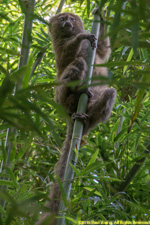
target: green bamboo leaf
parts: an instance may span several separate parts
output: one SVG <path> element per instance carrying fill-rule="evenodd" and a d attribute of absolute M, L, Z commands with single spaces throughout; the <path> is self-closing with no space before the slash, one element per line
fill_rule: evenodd
<path fill-rule="evenodd" d="M 10 153 L 10 161 L 13 162 L 14 162 L 16 154 L 16 146 L 14 144 L 16 143 L 14 142 L 13 146 L 12 144 L 12 149 Z"/>
<path fill-rule="evenodd" d="M 26 73 L 25 73 L 23 78 L 22 87 L 23 89 L 27 88 L 29 83 L 30 77 L 31 72 L 33 63 L 33 56 L 31 55 L 29 59 L 28 64 L 26 67 Z"/>
<path fill-rule="evenodd" d="M 14 184 L 17 185 L 16 178 L 12 170 L 8 167 L 6 167 L 5 170 L 7 171 L 7 175 L 11 178 L 12 182 L 16 183 Z"/>
<path fill-rule="evenodd" d="M 60 189 L 63 202 L 66 207 L 68 206 L 68 202 L 66 196 L 65 191 L 63 187 L 63 185 L 61 180 L 57 175 L 56 177 L 59 184 L 59 187 Z"/>
<path fill-rule="evenodd" d="M 133 115 L 132 118 L 131 127 L 132 125 L 137 117 L 138 117 L 138 115 L 140 111 L 143 99 L 145 94 L 145 90 L 144 89 L 140 89 L 137 91 L 135 105 L 135 110 Z M 144 74 L 142 80 L 144 82 L 149 83 L 150 79 L 150 78 L 149 74 Z"/>
<path fill-rule="evenodd" d="M 21 77 L 23 77 L 26 71 L 27 67 L 25 66 L 6 77 L 3 82 L 1 87 L 0 88 L 0 107 L 2 106 L 5 101 L 6 97 L 14 91 L 15 82 L 21 79 Z"/>
<path fill-rule="evenodd" d="M 133 49 L 134 53 L 138 52 L 137 51 L 138 43 L 138 38 L 139 22 L 139 17 L 138 15 L 139 13 L 137 9 L 138 9 L 137 6 L 137 2 L 136 0 L 132 0 L 131 2 L 131 6 L 133 14 L 132 19 L 132 35 L 131 42 Z"/>
<path fill-rule="evenodd" d="M 58 114 L 62 116 L 64 116 L 62 117 L 70 120 L 71 120 L 70 116 L 68 114 L 64 108 L 64 107 L 57 103 L 53 100 L 50 100 L 49 98 L 48 102 L 56 109 Z"/>
<path fill-rule="evenodd" d="M 8 74 L 7 70 L 1 65 L 0 64 L 0 69 L 4 75 L 5 73 L 6 77 Z"/>
<path fill-rule="evenodd" d="M 95 162 L 91 164 L 84 169 L 80 174 L 80 176 L 82 176 L 88 174 L 94 170 L 101 168 L 98 166 L 100 166 L 99 162 Z"/>
<path fill-rule="evenodd" d="M 146 65 L 144 66 L 148 65 L 146 63 L 139 60 L 138 62 L 138 60 L 134 61 L 130 61 L 132 58 L 133 54 L 133 50 L 132 48 L 128 56 L 127 61 L 122 61 L 108 62 L 104 64 L 96 64 L 96 66 L 105 67 L 103 66 L 110 67 L 116 67 L 114 66 L 121 67 L 126 67 L 124 70 L 125 71 L 128 66 L 133 65 L 141 66 L 144 65 L 142 66 Z"/>
<path fill-rule="evenodd" d="M 114 139 L 114 142 L 118 142 L 116 141 L 121 140 L 122 136 L 123 138 L 127 132 L 127 128 L 125 128 L 121 130 Z"/>
<path fill-rule="evenodd" d="M 78 194 L 77 192 L 77 196 L 72 200 L 72 204 L 75 205 L 77 204 L 80 198 L 82 198 L 83 194 L 83 190 L 81 190 Z"/>
<path fill-rule="evenodd" d="M 24 74 L 25 74 L 27 70 L 27 66 L 24 66 L 22 67 L 11 74 L 10 75 L 10 81 L 15 82 L 16 82 L 22 78 L 23 76 L 24 78 Z"/>
<path fill-rule="evenodd" d="M 84 0 L 81 0 L 80 2 L 80 6 L 83 4 Z M 73 0 L 75 1 L 77 0 Z"/>
<path fill-rule="evenodd" d="M 112 140 L 113 141 L 115 137 L 116 132 L 119 125 L 120 120 L 118 119 L 113 128 L 110 136 L 110 140 Z"/>
<path fill-rule="evenodd" d="M 84 187 L 84 189 L 88 190 L 90 192 L 94 192 L 94 194 L 96 194 L 98 196 L 102 197 L 102 194 L 98 191 L 97 191 L 93 188 L 88 187 Z"/>
<path fill-rule="evenodd" d="M 72 167 L 76 174 L 76 176 L 80 176 L 80 172 L 74 165 L 70 163 L 71 167 Z"/>
<path fill-rule="evenodd" d="M 140 58 L 143 62 L 143 60 L 147 60 L 148 58 L 148 53 L 147 49 L 144 49 L 140 48 L 139 50 L 140 56 Z"/>
<path fill-rule="evenodd" d="M 46 39 L 47 40 L 49 40 L 49 34 L 45 32 L 42 28 L 40 28 L 41 32 L 42 32 Z"/>
<path fill-rule="evenodd" d="M 98 149 L 91 157 L 91 158 L 87 166 L 89 166 L 95 162 L 97 158 L 99 151 Z"/>
<path fill-rule="evenodd" d="M 27 116 L 27 118 L 34 128 L 39 132 L 41 130 L 37 129 L 37 128 L 36 124 L 33 121 L 31 117 L 28 112 L 28 110 L 32 110 L 42 117 L 44 120 L 48 122 L 52 130 L 54 131 L 54 127 L 53 124 L 50 119 L 46 114 L 42 112 L 40 108 L 35 104 L 25 99 L 23 98 L 25 97 L 21 98 L 21 97 L 17 99 L 16 97 L 10 96 L 9 97 L 10 101 L 11 101 L 15 104 L 17 108 L 21 109 Z M 21 104 L 20 101 L 20 100 L 22 100 Z"/>
<path fill-rule="evenodd" d="M 4 111 L 0 112 L 0 118 L 12 125 L 12 126 L 21 130 L 35 130 L 40 136 L 44 138 L 42 135 L 41 131 L 39 127 L 39 125 L 37 125 L 31 117 L 31 115 L 26 113 L 26 115 L 22 116 L 24 115 L 20 115 L 17 113 L 12 113 L 8 111 Z"/>
<path fill-rule="evenodd" d="M 131 43 L 133 48 L 134 54 L 137 52 L 138 44 L 138 36 L 139 24 L 137 20 L 135 23 L 134 21 L 134 24 L 132 26 L 132 36 Z"/>
<path fill-rule="evenodd" d="M 87 0 L 87 14 L 89 17 L 90 13 L 90 3 L 91 5 L 90 0 Z"/>
<path fill-rule="evenodd" d="M 99 7 L 99 3 L 100 5 L 99 9 L 100 8 L 101 10 L 104 6 L 106 2 L 106 0 L 100 0 L 102 1 L 97 0 L 96 2 Z M 112 2 L 113 2 L 113 1 L 112 0 Z"/>
<path fill-rule="evenodd" d="M 9 17 L 8 17 L 7 13 L 4 13 L 0 12 L 0 17 L 11 23 L 12 22 L 13 22 L 11 18 Z"/>
<path fill-rule="evenodd" d="M 7 49 L 7 48 L 0 47 L 0 52 L 5 53 L 9 53 L 7 54 L 19 56 L 21 54 L 11 49 Z"/>
<path fill-rule="evenodd" d="M 1 205 L 0 206 L 0 211 L 1 215 L 4 215 L 5 213 L 5 211 Z M 0 215 L 0 224 L 3 225 L 5 224 L 3 222 Z"/>
<path fill-rule="evenodd" d="M 9 78 L 10 77 L 6 77 L 3 82 L 1 87 L 0 88 L 0 107 L 2 107 L 2 105 L 3 105 L 8 94 L 11 94 L 9 93 L 13 92 L 15 84 L 16 83 L 11 82 Z"/>
<path fill-rule="evenodd" d="M 49 40 L 41 35 L 40 33 L 36 32 L 36 33 L 39 38 L 45 42 L 48 42 Z"/>
<path fill-rule="evenodd" d="M 130 62 L 133 56 L 134 52 L 132 47 L 128 56 L 127 60 L 126 60 L 126 63 L 129 62 L 129 64 L 128 65 L 132 65 L 130 63 L 132 63 L 132 62 Z M 127 65 L 123 68 L 123 74 L 125 74 L 126 71 L 128 67 Z M 134 62 L 133 62 L 134 63 Z"/>
<path fill-rule="evenodd" d="M 11 96 L 10 95 L 10 100 L 16 104 L 16 106 L 24 112 L 25 112 L 26 116 L 26 118 L 27 118 L 29 122 L 28 123 L 29 127 L 30 127 L 34 126 L 33 127 L 36 131 L 37 132 L 41 135 L 41 134 L 40 130 L 38 126 L 33 120 L 31 116 L 28 112 L 28 110 L 32 110 L 40 116 L 48 123 L 49 127 L 51 130 L 56 141 L 57 142 L 59 143 L 58 137 L 55 131 L 55 129 L 54 124 L 50 118 L 46 113 L 42 112 L 42 111 L 36 104 L 31 102 L 24 98 L 24 96 L 19 96 L 19 98 L 18 99 L 14 98 Z M 21 104 L 20 102 L 21 99 Z M 44 139 L 44 136 L 43 137 Z"/>
<path fill-rule="evenodd" d="M 65 219 L 69 222 L 70 221 L 72 225 L 77 225 L 77 223 L 76 219 L 71 218 L 73 217 L 65 216 Z M 67 223 L 66 222 L 66 224 L 67 224 Z"/>
<path fill-rule="evenodd" d="M 117 30 L 119 26 L 120 22 L 122 8 L 123 2 L 122 0 L 118 0 L 115 6 L 115 13 L 113 22 L 112 27 L 112 31 Z M 117 36 L 117 32 L 114 33 L 114 31 L 111 39 L 112 45 L 113 45 L 115 41 Z"/>
<path fill-rule="evenodd" d="M 5 180 L 1 179 L 0 181 L 0 185 L 2 185 L 7 186 L 13 188 L 11 187 L 16 187 L 16 184 L 13 182 L 9 180 Z M 1 194 L 0 193 L 0 195 L 1 195 Z"/>
<path fill-rule="evenodd" d="M 49 24 L 45 19 L 40 16 L 36 14 L 34 14 L 33 19 L 36 20 L 37 20 L 43 23 L 48 26 Z"/>
<path fill-rule="evenodd" d="M 4 133 L 0 133 L 0 138 L 2 138 L 6 136 L 6 132 L 2 132 Z"/>
<path fill-rule="evenodd" d="M 43 47 L 45 45 L 45 41 L 42 40 L 37 38 L 34 38 L 34 40 L 36 40 L 39 45 Z"/>
<path fill-rule="evenodd" d="M 25 143 L 23 144 L 25 145 L 22 145 L 21 150 L 20 148 L 16 155 L 16 160 L 20 160 L 25 154 L 27 150 L 28 149 L 29 149 L 30 144 L 31 146 L 32 139 L 32 135 L 30 138 L 29 136 L 29 140 L 28 138 Z"/>
<path fill-rule="evenodd" d="M 140 89 L 141 90 L 138 90 L 135 104 L 135 111 L 132 117 L 132 124 L 134 122 L 138 115 L 141 108 L 141 103 L 142 105 L 143 98 L 145 91 Z"/>
<path fill-rule="evenodd" d="M 1 146 L 2 152 L 2 156 L 3 162 L 6 162 L 7 158 L 6 145 L 5 147 L 4 142 L 2 142 Z"/>

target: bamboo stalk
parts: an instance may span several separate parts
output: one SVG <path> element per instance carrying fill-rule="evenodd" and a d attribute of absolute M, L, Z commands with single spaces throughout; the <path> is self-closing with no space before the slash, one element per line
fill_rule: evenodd
<path fill-rule="evenodd" d="M 83 124 L 81 121 L 77 120 L 76 120 L 74 124 L 72 139 L 69 152 L 67 163 L 65 171 L 64 179 L 63 184 L 63 186 L 65 193 L 67 201 L 69 198 L 72 184 L 72 180 L 74 175 L 74 171 L 71 166 L 70 164 L 72 163 L 75 167 L 76 166 L 77 158 L 74 150 L 77 149 L 78 152 L 79 150 L 82 136 L 83 128 Z M 89 43 L 88 52 L 88 56 L 87 60 L 88 70 L 86 75 L 87 85 L 90 85 L 92 76 L 94 60 L 95 59 L 96 49 L 96 47 L 93 51 L 90 44 Z M 77 113 L 85 113 L 88 101 L 88 97 L 87 94 L 83 93 L 80 97 L 77 110 Z M 95 35 L 98 41 L 99 32 L 100 28 L 100 22 L 99 24 L 100 18 L 98 14 L 95 14 L 94 16 L 92 28 L 91 33 Z M 64 214 L 65 206 L 62 200 L 60 203 L 59 209 L 60 213 L 59 213 L 57 221 L 57 225 L 64 225 L 65 223 Z"/>
<path fill-rule="evenodd" d="M 61 0 L 61 1 L 57 10 L 56 14 L 60 13 L 66 0 Z"/>
<path fill-rule="evenodd" d="M 32 26 L 32 19 L 34 11 L 35 0 L 29 0 L 28 2 L 28 6 L 26 6 L 25 14 L 24 27 L 22 41 L 21 56 L 20 56 L 18 69 L 19 69 L 24 66 L 28 63 L 29 53 L 31 40 Z M 8 127 L 5 144 L 7 157 L 6 162 L 2 161 L 1 166 L 1 173 L 3 169 L 3 165 L 5 164 L 5 167 L 11 167 L 10 157 L 12 148 L 13 146 L 13 140 L 15 140 L 17 133 L 17 132 L 16 128 L 13 128 L 9 129 Z M 15 92 L 19 91 L 21 89 L 23 77 L 18 81 L 17 85 L 16 83 L 16 88 Z M 0 198 L 0 203 L 4 209 L 5 206 L 5 202 L 4 199 Z M 1 187 L 1 191 L 5 191 L 7 190 L 7 186 L 2 185 Z"/>
<path fill-rule="evenodd" d="M 37 55 L 36 59 L 34 63 L 31 71 L 30 78 L 31 79 L 34 73 L 34 72 L 39 64 L 41 63 L 41 61 L 43 58 L 45 54 L 48 47 L 47 46 L 47 45 L 41 49 Z M 58 8 L 56 12 L 56 14 L 60 13 L 66 0 L 61 0 L 61 1 Z"/>

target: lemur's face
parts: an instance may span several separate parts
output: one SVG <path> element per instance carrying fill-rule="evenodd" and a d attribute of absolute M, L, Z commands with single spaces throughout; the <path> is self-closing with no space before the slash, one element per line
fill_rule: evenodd
<path fill-rule="evenodd" d="M 52 33 L 56 34 L 56 33 L 60 36 L 71 37 L 69 36 L 75 35 L 83 31 L 83 25 L 81 20 L 78 16 L 71 13 L 62 13 L 55 16 L 50 19 L 50 33 Z"/>

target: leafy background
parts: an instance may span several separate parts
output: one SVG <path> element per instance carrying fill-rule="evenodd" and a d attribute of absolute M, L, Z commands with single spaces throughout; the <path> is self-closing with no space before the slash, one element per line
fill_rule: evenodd
<path fill-rule="evenodd" d="M 117 97 L 111 118 L 106 124 L 99 124 L 86 138 L 86 144 L 80 148 L 70 199 L 68 203 L 67 220 L 74 224 L 81 220 L 127 220 L 148 221 L 150 217 L 150 177 L 149 173 L 150 167 L 149 159 L 150 141 L 150 103 L 149 98 L 150 64 L 150 0 L 140 0 L 124 1 L 120 0 L 100 1 L 84 0 L 80 1 L 68 0 L 64 5 L 62 11 L 69 11 L 78 14 L 83 20 L 86 30 L 91 30 L 92 12 L 96 2 L 102 8 L 107 8 L 106 22 L 109 27 L 109 35 L 111 39 L 112 52 L 110 61 L 106 64 L 110 71 L 108 83 L 117 89 Z M 1 189 L 0 196 L 0 224 L 19 224 L 33 224 L 37 220 L 48 193 L 50 183 L 53 179 L 54 169 L 66 132 L 65 111 L 53 101 L 56 73 L 55 64 L 55 58 L 47 27 L 47 19 L 56 13 L 60 1 L 43 0 L 35 2 L 34 15 L 29 19 L 33 21 L 29 59 L 27 65 L 19 66 L 19 61 L 23 57 L 20 53 L 22 46 L 23 29 L 26 12 L 26 5 L 28 1 L 13 1 L 1 0 L 0 5 L 0 88 L 0 159 L 1 163 L 0 184 Z"/>

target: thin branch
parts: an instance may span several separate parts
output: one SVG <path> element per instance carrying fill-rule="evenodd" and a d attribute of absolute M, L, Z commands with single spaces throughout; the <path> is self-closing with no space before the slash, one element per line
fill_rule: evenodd
<path fill-rule="evenodd" d="M 36 59 L 32 67 L 31 74 L 30 75 L 30 79 L 31 79 L 37 67 L 41 62 L 41 61 L 45 54 L 47 49 L 47 45 L 44 47 L 43 47 L 37 55 Z"/>
<path fill-rule="evenodd" d="M 29 0 L 28 2 L 28 6 L 26 6 L 27 8 L 25 16 L 24 25 L 23 36 L 22 41 L 21 56 L 19 61 L 19 65 L 18 69 L 19 69 L 24 66 L 27 65 L 28 61 L 29 55 L 30 46 L 32 38 L 31 39 L 32 29 L 32 20 L 34 12 L 34 8 L 35 0 Z M 16 86 L 16 91 L 20 90 L 21 88 L 23 77 L 22 78 L 20 81 L 19 80 Z"/>
<path fill-rule="evenodd" d="M 133 167 L 131 169 L 127 175 L 125 179 L 120 185 L 118 189 L 119 192 L 122 192 L 126 190 L 130 183 L 136 175 L 144 163 L 146 159 L 146 156 L 137 161 Z M 150 143 L 147 147 L 147 150 L 143 153 L 148 154 L 150 153 Z"/>

